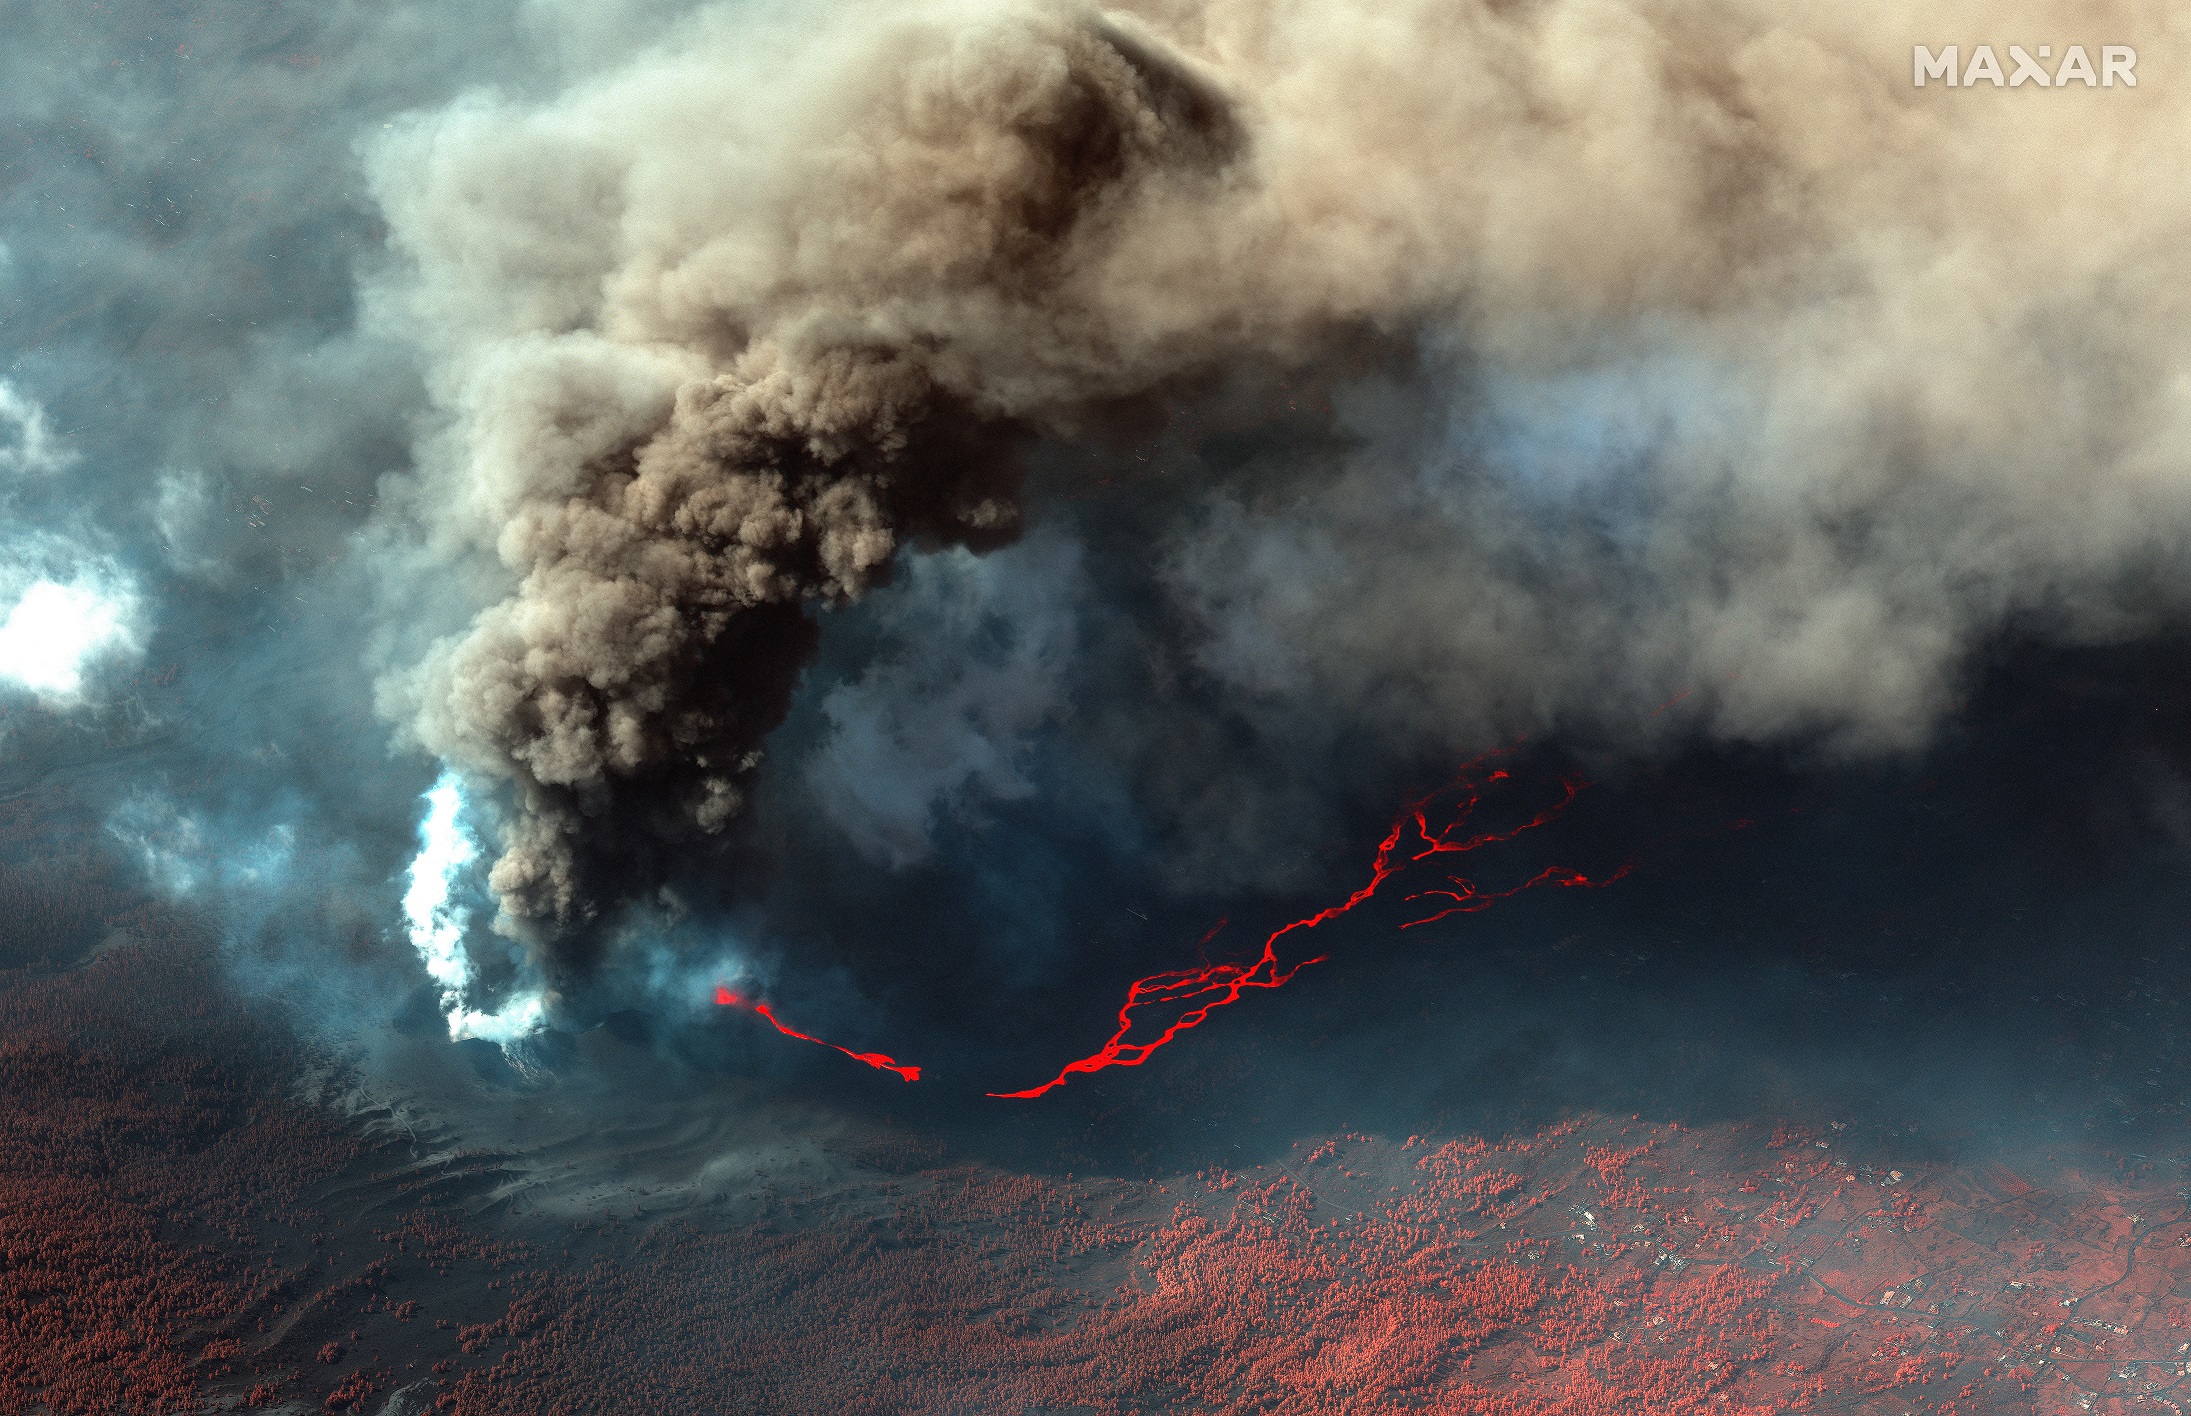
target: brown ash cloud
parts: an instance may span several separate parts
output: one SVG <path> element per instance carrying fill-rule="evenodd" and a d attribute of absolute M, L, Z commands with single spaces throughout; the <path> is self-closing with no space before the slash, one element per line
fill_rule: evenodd
<path fill-rule="evenodd" d="M 1018 527 L 1019 446 L 1037 425 L 1078 417 L 1148 381 L 1118 347 L 1125 332 L 1083 285 L 1149 192 L 1213 182 L 1241 145 L 1225 101 L 1202 73 L 1127 20 L 1026 11 L 975 26 L 919 21 L 886 26 L 861 58 L 862 87 L 773 155 L 774 168 L 711 193 L 723 210 L 678 211 L 691 194 L 664 190 L 645 215 L 675 226 L 653 250 L 619 250 L 595 308 L 563 311 L 566 330 L 506 338 L 464 379 L 461 459 L 428 492 L 471 502 L 513 581 L 506 596 L 388 686 L 387 699 L 436 754 L 514 783 L 520 804 L 491 877 L 507 916 L 562 925 L 584 917 L 615 871 L 668 841 L 719 832 L 738 811 L 764 736 L 781 718 L 814 632 L 801 607 L 855 600 L 884 575 L 900 545 L 1001 545 Z M 502 212 L 491 233 L 458 227 L 481 150 L 569 139 L 570 115 L 474 115 L 463 143 L 427 126 L 383 151 L 382 182 L 426 178 L 417 194 L 391 197 L 399 235 L 430 273 L 480 239 L 537 274 L 544 253 L 511 244 L 556 229 L 559 210 Z M 656 136 L 623 128 L 641 149 L 603 153 L 574 185 L 600 192 L 663 181 Z M 629 124 L 659 75 L 647 70 L 580 107 L 611 126 Z M 690 124 L 707 111 L 711 75 L 689 64 L 679 74 L 700 91 L 663 98 Z M 569 200 L 563 181 L 503 198 Z"/>
<path fill-rule="evenodd" d="M 636 897 L 737 817 L 818 632 L 810 610 L 861 598 L 909 547 L 996 547 L 1016 534 L 1025 451 L 1103 430 L 1127 408 L 1189 403 L 1229 369 L 1311 369 L 1365 334 L 1459 373 L 1341 390 L 1335 451 L 1268 448 L 1172 525 L 1151 527 L 1151 580 L 1192 642 L 1173 647 L 1276 742 L 1319 722 L 1390 754 L 1475 746 L 1502 732 L 1649 723 L 1652 705 L 1691 692 L 1683 726 L 1746 743 L 1818 738 L 1850 754 L 1911 748 L 1951 709 L 1971 649 L 2011 621 L 2071 638 L 2120 635 L 2182 599 L 2168 570 L 2191 528 L 2178 190 L 2129 178 L 2178 165 L 2185 90 L 2000 95 L 1912 89 L 1911 42 L 2140 36 L 2150 74 L 2166 74 L 2176 24 L 2153 4 L 1795 10 L 1767 3 L 1150 3 L 1112 8 L 983 0 L 947 5 L 854 4 L 817 17 L 702 11 L 649 52 L 537 102 L 477 95 L 399 123 L 369 149 L 395 261 L 367 290 L 368 324 L 416 342 L 437 413 L 383 524 L 383 577 L 431 634 L 394 657 L 380 701 L 407 741 L 505 789 L 512 805 L 492 879 L 508 929 L 564 953 L 605 906 Z M 1581 415 L 1629 430 L 1495 447 L 1500 419 L 1554 428 Z"/>

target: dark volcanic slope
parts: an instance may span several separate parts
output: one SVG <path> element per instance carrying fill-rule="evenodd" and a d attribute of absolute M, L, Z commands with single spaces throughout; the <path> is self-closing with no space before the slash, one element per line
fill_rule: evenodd
<path fill-rule="evenodd" d="M 913 1093 L 847 1063 L 855 1089 L 833 1101 L 700 1080 L 681 1090 L 646 1083 L 660 1062 L 606 1029 L 583 1040 L 586 1084 L 452 1073 L 367 1111 L 324 1059 L 232 995 L 191 921 L 101 875 L 95 845 L 18 806 L 0 899 L 0 1413 L 262 1409 L 384 1412 L 1403 1412 L 2123 1412 L 2178 1409 L 2191 1330 L 2191 1176 L 2179 1147 L 2013 1146 L 2002 1135 L 1900 1124 L 1860 1105 L 1841 1123 L 1696 1118 L 1637 1093 L 1643 1110 L 1443 1101 L 1485 1134 L 1324 1133 L 1270 1058 L 1209 1045 L 1089 1082 L 1064 1106 L 920 1125 L 855 1098 Z"/>

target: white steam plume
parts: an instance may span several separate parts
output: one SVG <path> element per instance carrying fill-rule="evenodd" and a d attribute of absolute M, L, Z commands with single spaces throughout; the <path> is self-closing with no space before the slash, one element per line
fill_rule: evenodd
<path fill-rule="evenodd" d="M 471 923 L 470 910 L 455 899 L 455 885 L 466 868 L 478 860 L 478 850 L 462 822 L 464 803 L 461 786 L 455 776 L 446 773 L 423 797 L 427 810 L 420 827 L 421 849 L 408 868 L 409 883 L 402 901 L 409 937 L 427 971 L 439 987 L 441 1004 L 454 1039 L 477 1038 L 506 1044 L 539 1030 L 546 1022 L 546 1002 L 538 989 L 521 990 L 492 1013 L 468 1008 L 466 1002 L 475 974 L 464 940 Z"/>

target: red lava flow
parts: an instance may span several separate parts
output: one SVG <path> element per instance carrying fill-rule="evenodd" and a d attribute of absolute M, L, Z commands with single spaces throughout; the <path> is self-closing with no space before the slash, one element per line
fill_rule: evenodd
<path fill-rule="evenodd" d="M 1062 1085 L 1075 1073 L 1091 1073 L 1115 1066 L 1137 1066 L 1182 1033 L 1201 1024 L 1216 1009 L 1238 1001 L 1247 989 L 1278 989 L 1303 968 L 1323 960 L 1321 954 L 1281 968 L 1277 943 L 1292 932 L 1312 929 L 1346 914 L 1375 896 L 1385 882 L 1415 864 L 1435 856 L 1464 853 L 1511 840 L 1558 818 L 1587 784 L 1564 780 L 1560 799 L 1519 824 L 1502 829 L 1462 835 L 1489 785 L 1511 778 L 1506 769 L 1481 770 L 1517 749 L 1509 748 L 1473 759 L 1461 767 L 1454 781 L 1404 807 L 1377 849 L 1369 880 L 1341 902 L 1283 926 L 1265 938 L 1260 955 L 1250 963 L 1222 963 L 1198 969 L 1168 971 L 1133 981 L 1118 1013 L 1116 1030 L 1097 1052 L 1067 1064 L 1052 1080 L 1024 1090 L 986 1095 L 1009 1099 L 1032 1099 Z M 1451 886 L 1408 895 L 1407 900 L 1443 898 L 1453 903 L 1400 926 L 1406 928 L 1485 908 L 1500 900 L 1543 885 L 1596 888 L 1624 877 L 1630 868 L 1626 863 L 1610 875 L 1594 878 L 1566 867 L 1549 867 L 1517 886 L 1488 892 L 1458 874 L 1446 877 Z M 1126 1042 L 1142 1009 L 1177 1004 L 1191 1005 L 1150 1042 Z M 1402 851 L 1411 829 L 1420 849 Z M 1434 810 L 1443 824 L 1432 825 Z"/>
<path fill-rule="evenodd" d="M 767 1002 L 747 999 L 718 983 L 714 995 L 714 1002 L 719 1006 L 740 1007 L 757 1014 L 783 1035 L 824 1046 L 879 1070 L 895 1073 L 908 1083 L 919 1080 L 921 1070 L 918 1065 L 902 1064 L 885 1054 L 858 1052 L 791 1028 L 779 1019 Z"/>

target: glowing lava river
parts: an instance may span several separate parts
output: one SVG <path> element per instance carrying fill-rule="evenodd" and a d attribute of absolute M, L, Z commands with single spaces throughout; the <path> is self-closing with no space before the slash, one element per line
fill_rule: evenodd
<path fill-rule="evenodd" d="M 1313 929 L 1347 914 L 1376 896 L 1389 881 L 1431 857 L 1461 854 L 1506 841 L 1550 823 L 1565 811 L 1585 784 L 1571 779 L 1562 783 L 1562 797 L 1523 822 L 1500 830 L 1469 833 L 1469 824 L 1489 785 L 1509 779 L 1509 772 L 1485 767 L 1515 750 L 1507 749 L 1465 763 L 1453 782 L 1403 807 L 1376 851 L 1368 881 L 1338 903 L 1284 925 L 1267 936 L 1257 957 L 1248 963 L 1219 963 L 1198 969 L 1167 971 L 1133 981 L 1117 1014 L 1117 1029 L 1097 1052 L 1066 1064 L 1054 1078 L 1029 1089 L 986 1094 L 1007 1099 L 1038 1098 L 1078 1073 L 1091 1073 L 1115 1066 L 1137 1066 L 1175 1038 L 1205 1021 L 1214 1010 L 1238 1001 L 1247 990 L 1281 988 L 1303 968 L 1323 960 L 1321 954 L 1283 965 L 1277 947 L 1288 935 Z M 1623 877 L 1631 867 L 1627 865 L 1596 879 L 1566 867 L 1549 867 L 1519 884 L 1489 892 L 1461 875 L 1446 875 L 1446 886 L 1411 893 L 1406 900 L 1442 900 L 1448 903 L 1402 925 L 1403 929 L 1483 909 L 1500 900 L 1542 885 L 1595 888 Z M 1144 1012 L 1188 1005 L 1150 1041 L 1128 1041 Z"/>
<path fill-rule="evenodd" d="M 862 1053 L 791 1028 L 778 1018 L 768 1003 L 746 998 L 722 984 L 717 984 L 714 995 L 715 1005 L 743 1008 L 760 1016 L 783 1035 L 830 1048 L 876 1069 L 894 1073 L 909 1083 L 919 1080 L 921 1069 L 916 1065 L 903 1064 L 883 1053 Z"/>
<path fill-rule="evenodd" d="M 1032 1099 L 1064 1084 L 1072 1075 L 1142 1064 L 1156 1051 L 1207 1020 L 1213 1011 L 1238 1001 L 1248 990 L 1281 988 L 1303 968 L 1324 960 L 1323 954 L 1282 963 L 1279 941 L 1342 917 L 1377 896 L 1388 882 L 1432 858 L 1460 855 L 1514 839 L 1558 819 L 1587 784 L 1573 779 L 1562 781 L 1560 797 L 1525 820 L 1501 829 L 1471 832 L 1470 825 L 1487 789 L 1512 777 L 1507 770 L 1488 766 L 1516 750 L 1510 747 L 1466 762 L 1452 782 L 1404 806 L 1376 850 L 1368 880 L 1343 900 L 1280 927 L 1268 935 L 1255 959 L 1160 972 L 1132 981 L 1116 1016 L 1117 1028 L 1097 1052 L 1068 1063 L 1052 1079 L 1024 1090 L 985 1093 L 1002 1099 Z M 1405 929 L 1484 909 L 1499 901 L 1541 886 L 1599 888 L 1625 877 L 1631 863 L 1596 878 L 1564 866 L 1549 866 L 1517 884 L 1488 890 L 1463 875 L 1447 873 L 1442 884 L 1405 895 L 1406 902 L 1437 901 L 1426 913 L 1399 925 Z M 765 1002 L 749 999 L 718 983 L 713 1002 L 757 1013 L 782 1035 L 818 1044 L 913 1083 L 921 1070 L 883 1054 L 859 1052 L 791 1028 Z M 1138 1024 L 1176 1009 L 1181 1009 L 1147 1041 L 1128 1040 Z M 1222 920 L 1201 941 L 1206 946 L 1225 926 Z"/>

